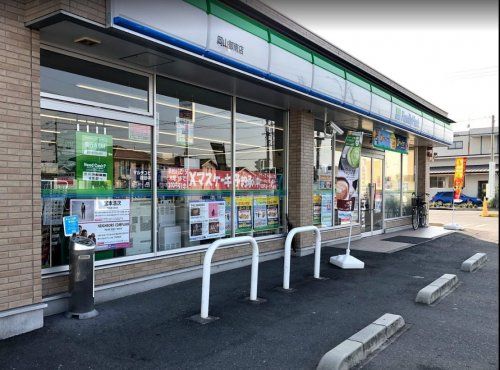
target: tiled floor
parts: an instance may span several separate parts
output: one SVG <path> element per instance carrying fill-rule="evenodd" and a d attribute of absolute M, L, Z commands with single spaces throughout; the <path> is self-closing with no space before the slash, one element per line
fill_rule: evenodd
<path fill-rule="evenodd" d="M 367 237 L 351 242 L 351 250 L 358 250 L 381 253 L 393 253 L 417 244 L 409 243 L 395 242 L 384 240 L 396 236 L 407 236 L 433 239 L 453 232 L 454 231 L 444 230 L 443 227 L 429 226 L 429 227 L 416 230 L 412 229 L 388 233 Z M 347 243 L 340 246 L 343 247 L 347 247 Z"/>

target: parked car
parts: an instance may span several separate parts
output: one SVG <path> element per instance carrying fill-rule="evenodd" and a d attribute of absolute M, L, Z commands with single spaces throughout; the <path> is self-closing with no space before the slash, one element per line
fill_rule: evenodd
<path fill-rule="evenodd" d="M 441 206 L 445 204 L 452 204 L 453 194 L 452 190 L 447 192 L 437 192 L 431 200 L 431 203 L 433 203 L 437 206 Z M 460 202 L 456 201 L 455 203 L 466 204 L 477 206 L 482 206 L 482 201 L 475 197 L 471 197 L 466 195 L 462 193 L 460 196 Z"/>

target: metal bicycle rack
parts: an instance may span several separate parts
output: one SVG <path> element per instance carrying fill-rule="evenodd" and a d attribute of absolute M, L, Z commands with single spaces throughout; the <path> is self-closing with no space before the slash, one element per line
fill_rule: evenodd
<path fill-rule="evenodd" d="M 258 245 L 254 238 L 249 236 L 242 236 L 240 237 L 236 237 L 224 239 L 220 239 L 212 243 L 208 248 L 205 255 L 203 265 L 202 289 L 201 304 L 201 311 L 199 315 L 194 315 L 188 319 L 204 324 L 219 319 L 216 317 L 209 316 L 209 299 L 210 287 L 211 263 L 213 255 L 216 249 L 223 246 L 233 246 L 250 243 L 252 247 L 251 280 L 250 294 L 249 301 L 257 303 L 263 302 L 264 300 L 257 298 L 258 273 L 259 253 Z"/>
<path fill-rule="evenodd" d="M 291 246 L 292 240 L 295 235 L 299 233 L 311 231 L 315 231 L 315 247 L 314 270 L 314 279 L 321 279 L 320 274 L 321 241 L 321 236 L 320 232 L 318 228 L 314 226 L 303 226 L 294 228 L 288 233 L 285 243 L 284 260 L 283 288 L 284 291 L 291 291 L 290 286 L 290 272 L 291 250 Z"/>

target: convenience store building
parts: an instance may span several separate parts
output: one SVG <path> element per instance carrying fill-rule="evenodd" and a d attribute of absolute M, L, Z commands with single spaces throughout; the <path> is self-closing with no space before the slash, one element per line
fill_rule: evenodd
<path fill-rule="evenodd" d="M 429 187 L 429 160 L 434 146 L 449 145 L 454 140 L 447 113 L 258 1 L 223 2 L 208 0 L 135 1 L 129 0 L 52 0 L 43 2 L 26 0 L 0 3 L 0 150 L 4 163 L 0 171 L 0 339 L 42 327 L 43 316 L 65 311 L 68 297 L 68 238 L 63 236 L 62 217 L 78 214 L 82 233 L 96 241 L 96 302 L 100 302 L 200 276 L 204 250 L 217 238 L 252 234 L 260 244 L 261 260 L 281 257 L 289 220 L 291 226 L 320 226 L 324 246 L 345 241 L 351 221 L 355 239 L 408 227 L 411 222 L 411 193 L 424 193 Z M 219 249 L 213 257 L 218 271 L 250 264 L 250 247 Z M 297 236 L 296 253 L 301 256 L 312 252 L 312 236 Z M 360 150 L 342 154 L 348 137 L 360 138 Z M 346 165 L 359 167 L 359 178 L 349 179 L 343 175 Z M 343 135 L 332 135 L 332 123 L 342 128 Z M 344 206 L 348 205 L 351 217 L 346 217 Z"/>

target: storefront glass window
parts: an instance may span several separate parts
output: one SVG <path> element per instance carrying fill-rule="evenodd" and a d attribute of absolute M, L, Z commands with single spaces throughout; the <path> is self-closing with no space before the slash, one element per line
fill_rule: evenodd
<path fill-rule="evenodd" d="M 400 217 L 401 213 L 401 154 L 396 152 L 389 151 L 385 151 L 385 218 L 389 218 Z"/>
<path fill-rule="evenodd" d="M 414 149 L 410 149 L 407 154 L 402 154 L 402 216 L 407 216 L 411 215 L 412 211 L 411 202 L 412 193 L 415 192 L 415 153 Z"/>
<path fill-rule="evenodd" d="M 191 247 L 209 243 L 216 239 L 231 235 L 231 122 L 231 97 L 161 77 L 157 77 L 157 114 L 159 134 L 157 139 L 158 251 L 165 251 L 180 248 Z M 251 222 L 249 209 L 247 215 Z"/>
<path fill-rule="evenodd" d="M 100 105 L 117 107 L 137 111 L 148 111 L 148 91 L 149 81 L 148 77 L 136 74 L 65 55 L 42 49 L 41 54 L 41 92 L 59 96 L 63 96 L 65 100 L 72 99 L 97 103 Z"/>
<path fill-rule="evenodd" d="M 63 216 L 78 215 L 80 228 L 79 234 L 93 239 L 96 243 L 96 260 L 100 260 L 148 253 L 152 252 L 151 238 L 152 232 L 151 134 L 153 129 L 149 126 L 46 110 L 41 111 L 41 177 L 42 199 L 42 264 L 44 268 L 68 264 L 68 238 L 63 235 Z"/>
<path fill-rule="evenodd" d="M 283 233 L 284 207 L 284 198 L 285 194 L 284 183 L 284 112 L 282 111 L 247 101 L 238 99 L 236 103 L 235 127 L 236 133 L 236 141 L 235 145 L 236 155 L 236 200 L 236 216 L 235 235 L 249 234 L 259 236 Z"/>
<path fill-rule="evenodd" d="M 333 197 L 332 186 L 333 182 L 332 163 L 332 139 L 325 134 L 324 123 L 321 121 L 315 120 L 314 143 L 314 164 L 313 187 L 313 225 L 321 227 L 331 227 L 333 224 Z"/>

